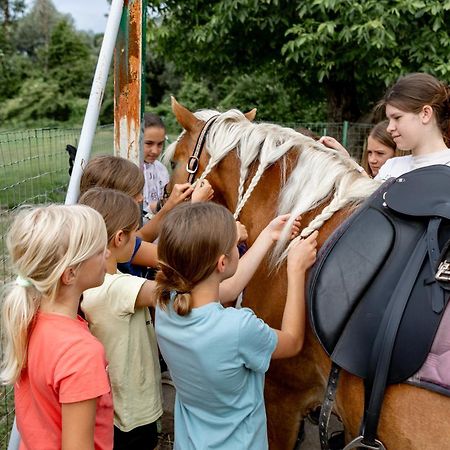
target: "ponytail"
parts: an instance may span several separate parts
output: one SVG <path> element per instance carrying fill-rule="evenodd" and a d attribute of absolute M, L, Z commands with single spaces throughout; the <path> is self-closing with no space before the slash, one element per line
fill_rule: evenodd
<path fill-rule="evenodd" d="M 41 295 L 33 286 L 26 287 L 15 281 L 5 287 L 5 293 L 2 310 L 2 332 L 3 344 L 2 348 L 3 356 L 1 364 L 0 381 L 2 385 L 9 385 L 14 383 L 20 374 L 22 368 L 26 366 L 28 341 L 28 336 L 33 323 L 34 318 L 39 308 Z"/>
<path fill-rule="evenodd" d="M 166 309 L 169 302 L 173 299 L 173 308 L 175 312 L 181 316 L 188 315 L 192 309 L 192 299 L 191 295 L 192 285 L 179 274 L 176 270 L 165 264 L 160 262 L 160 269 L 157 274 L 155 280 L 157 284 L 156 295 L 158 302 L 162 309 Z"/>

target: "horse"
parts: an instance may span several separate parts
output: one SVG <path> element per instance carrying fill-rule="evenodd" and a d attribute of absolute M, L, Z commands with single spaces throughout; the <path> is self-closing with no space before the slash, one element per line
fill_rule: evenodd
<path fill-rule="evenodd" d="M 360 203 L 379 187 L 379 183 L 365 175 L 351 158 L 291 129 L 268 123 L 254 123 L 256 109 L 244 114 L 235 109 L 222 113 L 210 110 L 203 110 L 193 113 L 172 98 L 172 110 L 183 131 L 176 142 L 167 149 L 165 158 L 173 166 L 168 190 L 175 184 L 207 178 L 214 190 L 214 201 L 226 206 L 247 228 L 249 246 L 275 215 L 290 212 L 292 222 L 297 216 L 302 215 L 302 237 L 319 228 L 318 247 L 322 246 L 328 237 L 354 210 Z M 284 360 L 273 360 L 266 375 L 265 398 L 270 450 L 289 450 L 294 448 L 301 423 L 308 413 L 322 403 L 331 362 L 308 323 L 303 351 L 298 356 Z M 448 447 L 450 440 L 450 401 L 448 397 L 407 384 L 390 385 L 386 391 L 378 429 L 378 436 L 388 450 L 440 450 Z M 280 328 L 286 293 L 286 271 L 284 261 L 288 236 L 283 235 L 270 256 L 265 259 L 243 293 L 243 305 L 251 308 L 255 313 L 272 327 Z M 361 379 L 343 371 L 340 377 L 334 410 L 344 424 L 346 443 L 358 435 L 364 400 L 364 387 Z"/>

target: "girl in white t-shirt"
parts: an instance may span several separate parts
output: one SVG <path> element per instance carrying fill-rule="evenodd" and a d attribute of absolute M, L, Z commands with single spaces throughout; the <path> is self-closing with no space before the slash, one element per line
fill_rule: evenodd
<path fill-rule="evenodd" d="M 450 87 L 430 75 L 423 73 L 413 73 L 400 78 L 387 92 L 384 97 L 379 103 L 379 107 L 385 107 L 388 124 L 387 129 L 400 150 L 411 150 L 411 155 L 388 159 L 380 169 L 375 179 L 384 181 L 392 177 L 397 177 L 405 173 L 418 168 L 439 164 L 445 164 L 450 165 L 450 132 L 449 128 L 450 116 Z"/>

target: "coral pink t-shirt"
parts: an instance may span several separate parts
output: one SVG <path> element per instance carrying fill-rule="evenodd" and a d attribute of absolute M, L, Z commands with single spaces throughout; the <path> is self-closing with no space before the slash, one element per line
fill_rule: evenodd
<path fill-rule="evenodd" d="M 107 364 L 103 346 L 89 331 L 87 324 L 81 317 L 74 319 L 60 315 L 38 312 L 29 341 L 27 366 L 23 370 L 15 386 L 15 403 L 18 428 L 21 435 L 21 449 L 46 450 L 60 449 L 62 427 L 61 404 L 77 402 L 97 398 L 97 408 L 94 437 L 96 450 L 111 450 L 113 445 L 113 408 L 111 390 L 107 370 Z"/>

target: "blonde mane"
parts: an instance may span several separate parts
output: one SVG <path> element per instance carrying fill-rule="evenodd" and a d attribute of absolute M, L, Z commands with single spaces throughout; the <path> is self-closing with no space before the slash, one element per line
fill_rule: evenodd
<path fill-rule="evenodd" d="M 266 169 L 281 158 L 281 189 L 278 206 L 278 214 L 291 213 L 291 218 L 273 252 L 274 261 L 281 262 L 286 255 L 285 249 L 289 239 L 288 231 L 295 218 L 317 207 L 331 196 L 331 201 L 302 231 L 301 235 L 306 236 L 323 225 L 333 214 L 346 206 L 359 203 L 366 198 L 378 187 L 380 183 L 360 173 L 358 164 L 349 157 L 291 129 L 274 124 L 250 122 L 239 110 L 231 110 L 221 114 L 211 110 L 203 110 L 195 113 L 196 117 L 204 121 L 215 115 L 220 114 L 211 127 L 206 139 L 205 146 L 210 156 L 207 166 L 199 179 L 205 178 L 210 172 L 231 150 L 235 149 L 240 160 L 240 178 L 235 216 L 237 217 Z M 292 149 L 298 152 L 297 164 L 286 183 L 286 165 L 284 161 L 286 153 Z M 244 187 L 250 165 L 257 160 L 258 168 L 245 192 Z M 176 143 L 167 149 L 165 159 L 169 160 L 174 154 Z"/>

